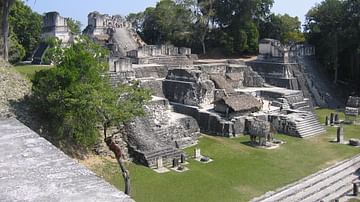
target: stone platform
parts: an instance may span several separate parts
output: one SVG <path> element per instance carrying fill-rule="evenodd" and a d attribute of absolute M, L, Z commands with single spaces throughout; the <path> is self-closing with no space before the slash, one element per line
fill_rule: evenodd
<path fill-rule="evenodd" d="M 353 183 L 358 182 L 359 176 L 358 172 L 360 165 L 360 154 L 350 159 L 345 160 L 300 180 L 292 184 L 288 185 L 273 192 L 269 192 L 259 197 L 252 200 L 251 202 L 271 202 L 275 201 L 280 202 L 280 201 L 287 202 L 289 201 L 294 202 L 298 201 L 305 202 L 321 201 L 325 202 L 338 200 L 347 195 L 352 191 Z"/>
<path fill-rule="evenodd" d="M 70 158 L 50 143 L 40 136 L 15 119 L 0 119 L 0 201 L 97 201 L 116 201 L 129 202 L 133 201 L 130 197 L 119 191 L 114 187 L 95 175 L 95 174 L 81 165 L 76 161 Z"/>

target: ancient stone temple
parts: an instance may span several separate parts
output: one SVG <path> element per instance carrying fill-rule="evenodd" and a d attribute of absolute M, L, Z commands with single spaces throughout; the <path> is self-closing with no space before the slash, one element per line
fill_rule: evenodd
<path fill-rule="evenodd" d="M 55 37 L 61 40 L 62 44 L 65 46 L 68 44 L 73 42 L 74 38 L 73 34 L 71 33 L 69 28 L 67 24 L 68 19 L 64 17 L 60 16 L 61 15 L 57 12 L 47 12 L 43 17 L 43 21 L 41 37 L 41 41 L 42 41 L 36 50 L 33 56 L 33 60 L 32 63 L 35 64 L 42 64 L 43 62 L 43 58 L 48 47 L 49 46 L 45 43 L 47 39 L 51 37 Z"/>
<path fill-rule="evenodd" d="M 130 23 L 125 20 L 122 16 L 118 15 L 113 16 L 105 14 L 101 14 L 98 12 L 93 12 L 88 14 L 88 25 L 84 31 L 84 35 L 85 34 L 92 38 L 96 41 L 109 47 L 112 51 L 120 56 L 126 56 L 127 51 L 135 50 L 145 44 L 142 40 L 132 28 Z"/>
<path fill-rule="evenodd" d="M 249 61 L 247 64 L 249 65 L 264 78 L 268 84 L 279 87 L 295 90 L 302 90 L 304 97 L 308 99 L 308 104 L 310 107 L 317 105 L 326 106 L 327 99 L 324 95 L 320 87 L 315 85 L 313 79 L 309 73 L 311 66 L 307 63 L 308 59 L 315 55 L 315 47 L 310 45 L 299 43 L 287 45 L 281 44 L 280 41 L 272 39 L 262 39 L 259 43 L 259 55 L 257 60 Z"/>
<path fill-rule="evenodd" d="M 196 144 L 200 132 L 206 134 L 227 137 L 236 137 L 242 135 L 250 135 L 254 140 L 259 138 L 258 144 L 263 146 L 269 145 L 272 138 L 270 128 L 286 134 L 298 137 L 307 137 L 320 134 L 326 131 L 324 127 L 316 120 L 315 115 L 311 112 L 312 104 L 300 88 L 299 77 L 294 76 L 294 70 L 281 64 L 275 67 L 264 67 L 257 61 L 247 63 L 241 60 L 226 60 L 216 61 L 198 60 L 196 55 L 192 54 L 189 48 L 177 47 L 170 45 L 146 45 L 121 16 L 104 15 L 94 12 L 89 14 L 89 23 L 84 33 L 106 47 L 111 51 L 108 76 L 114 86 L 134 80 L 138 80 L 142 87 L 150 89 L 153 94 L 153 99 L 145 105 L 146 116 L 137 118 L 131 123 L 127 124 L 124 131 L 130 155 L 135 161 L 152 168 L 164 167 L 172 167 L 184 154 L 180 149 Z M 284 49 L 287 53 L 280 52 L 276 49 L 263 46 L 261 52 L 272 57 L 281 57 L 292 54 L 290 49 Z M 276 81 L 279 87 L 271 86 L 271 81 Z M 270 41 L 269 45 L 280 45 L 275 41 Z"/>

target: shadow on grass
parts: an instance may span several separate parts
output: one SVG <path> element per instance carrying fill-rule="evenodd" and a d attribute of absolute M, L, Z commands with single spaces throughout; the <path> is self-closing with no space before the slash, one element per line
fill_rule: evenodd
<path fill-rule="evenodd" d="M 249 147 L 253 148 L 257 148 L 256 147 L 253 143 L 250 142 L 252 141 L 242 141 L 239 143 Z"/>
<path fill-rule="evenodd" d="M 33 110 L 32 111 L 30 105 L 31 101 L 31 97 L 27 96 L 20 100 L 13 100 L 9 101 L 10 111 L 16 116 L 14 117 L 35 132 L 50 142 L 55 146 L 63 151 L 64 153 L 73 158 L 84 159 L 89 152 L 87 149 L 75 143 L 72 139 L 68 138 L 64 139 L 63 137 L 55 136 L 55 132 L 51 130 L 52 128 L 51 126 L 45 118 L 41 118 L 40 114 Z"/>

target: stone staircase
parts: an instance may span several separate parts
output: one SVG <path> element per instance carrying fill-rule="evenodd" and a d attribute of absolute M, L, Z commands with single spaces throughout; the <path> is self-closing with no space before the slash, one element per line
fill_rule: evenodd
<path fill-rule="evenodd" d="M 322 201 L 333 201 L 340 198 L 350 192 L 352 188 L 352 183 L 359 178 L 357 171 L 360 166 L 360 155 L 341 162 L 331 167 L 322 170 L 301 180 L 289 185 L 282 188 L 274 192 L 269 192 L 262 196 L 258 198 L 253 199 L 252 202 L 271 202 L 275 201 L 279 202 L 283 201 L 285 202 L 290 201 L 294 202 L 299 201 L 303 202 Z"/>
<path fill-rule="evenodd" d="M 184 152 L 173 147 L 166 147 L 158 150 L 153 151 L 146 153 L 144 153 L 144 156 L 147 162 L 147 165 L 151 168 L 157 168 L 156 161 L 157 163 L 157 159 L 161 157 L 163 160 L 163 165 L 166 166 L 171 166 L 172 164 L 172 159 L 176 158 L 179 159 L 180 159 L 182 154 Z"/>
<path fill-rule="evenodd" d="M 44 42 L 41 42 L 35 52 L 33 56 L 33 59 L 32 64 L 42 64 L 43 62 L 43 58 L 45 54 L 45 53 L 49 46 Z"/>
<path fill-rule="evenodd" d="M 288 105 L 289 103 L 291 109 L 303 111 L 311 111 L 311 107 L 309 103 L 309 99 L 304 98 L 303 94 L 300 90 L 299 92 L 290 94 L 289 95 L 285 95 L 284 98 L 288 101 Z"/>
<path fill-rule="evenodd" d="M 313 113 L 309 112 L 310 113 L 303 113 L 300 117 L 295 120 L 295 128 L 298 136 L 302 138 L 304 138 L 316 135 L 321 134 L 326 132 L 325 128 L 322 126 Z"/>

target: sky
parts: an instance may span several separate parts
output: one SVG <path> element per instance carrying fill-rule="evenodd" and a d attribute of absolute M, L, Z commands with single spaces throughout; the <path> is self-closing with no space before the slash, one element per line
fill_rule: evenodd
<path fill-rule="evenodd" d="M 139 12 L 150 6 L 155 6 L 158 0 L 28 0 L 27 3 L 32 9 L 41 14 L 52 11 L 58 11 L 62 17 L 70 17 L 81 22 L 84 28 L 87 24 L 87 14 L 93 11 L 98 11 L 101 13 L 105 13 L 113 15 L 118 14 L 125 16 L 130 13 Z M 310 8 L 312 8 L 317 3 L 321 2 L 321 0 L 275 0 L 275 2 L 272 10 L 274 13 L 278 13 L 283 14 L 287 13 L 292 16 L 298 16 L 303 23 L 305 19 L 304 16 Z"/>

